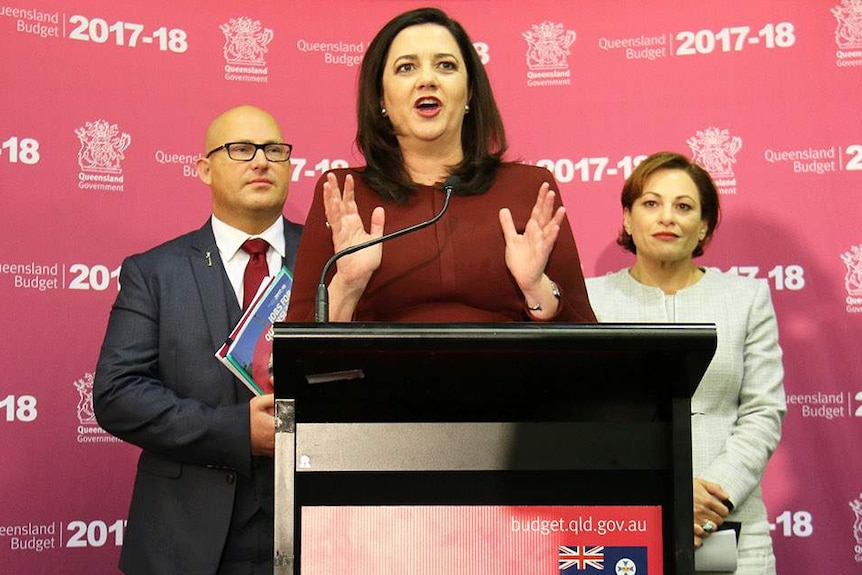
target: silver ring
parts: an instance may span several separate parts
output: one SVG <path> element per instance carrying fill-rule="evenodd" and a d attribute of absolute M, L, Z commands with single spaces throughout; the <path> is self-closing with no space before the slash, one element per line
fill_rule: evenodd
<path fill-rule="evenodd" d="M 711 533 L 715 530 L 716 526 L 715 525 L 711 520 L 708 520 L 703 524 L 702 529 L 707 533 Z"/>

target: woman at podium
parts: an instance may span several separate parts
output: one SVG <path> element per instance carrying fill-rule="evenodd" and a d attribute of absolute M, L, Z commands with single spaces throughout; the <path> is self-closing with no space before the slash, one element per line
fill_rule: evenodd
<path fill-rule="evenodd" d="M 578 252 L 553 176 L 545 169 L 502 160 L 507 147 L 503 124 L 483 64 L 464 28 L 438 9 L 422 8 L 400 14 L 384 25 L 370 44 L 363 59 L 359 77 L 356 144 L 367 165 L 328 172 L 318 182 L 298 252 L 288 322 L 321 321 L 464 322 L 554 321 L 596 322 L 587 297 Z M 363 244 L 367 246 L 351 254 L 343 251 Z M 344 254 L 335 261 L 328 261 L 336 254 Z M 326 311 L 318 314 L 322 300 Z"/>
<path fill-rule="evenodd" d="M 761 495 L 761 479 L 767 463 L 779 441 L 785 408 L 782 355 L 768 282 L 696 266 L 694 258 L 703 254 L 719 222 L 719 195 L 709 173 L 682 155 L 664 151 L 647 157 L 626 180 L 621 194 L 622 228 L 616 243 L 636 256 L 632 266 L 605 276 L 586 280 L 590 300 L 600 322 L 715 323 L 717 332 L 717 352 L 691 400 L 692 429 L 695 547 L 699 547 L 718 530 L 741 523 L 737 552 L 737 574 L 775 574 L 775 563 L 766 511 Z"/>

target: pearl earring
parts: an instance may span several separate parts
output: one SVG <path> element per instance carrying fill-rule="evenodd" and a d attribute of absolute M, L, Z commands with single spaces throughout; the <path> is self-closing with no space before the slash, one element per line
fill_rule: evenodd
<path fill-rule="evenodd" d="M 470 109 L 469 105 L 465 105 L 465 114 L 468 113 L 469 113 Z"/>
<path fill-rule="evenodd" d="M 385 107 L 382 107 L 381 110 L 381 115 L 384 117 L 388 116 L 387 115 L 387 111 Z"/>

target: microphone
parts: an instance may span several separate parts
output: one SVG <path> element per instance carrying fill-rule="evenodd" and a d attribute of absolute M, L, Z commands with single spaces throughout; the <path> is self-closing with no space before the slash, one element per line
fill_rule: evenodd
<path fill-rule="evenodd" d="M 336 252 L 324 265 L 317 290 L 315 301 L 315 323 L 327 323 L 329 319 L 328 289 L 326 283 L 326 277 L 332 265 L 342 257 L 375 245 L 410 233 L 434 224 L 444 215 L 448 208 L 451 197 L 460 183 L 460 179 L 453 174 L 444 181 L 443 188 L 445 195 L 444 204 L 439 212 L 430 219 L 414 225 L 361 243 Z"/>

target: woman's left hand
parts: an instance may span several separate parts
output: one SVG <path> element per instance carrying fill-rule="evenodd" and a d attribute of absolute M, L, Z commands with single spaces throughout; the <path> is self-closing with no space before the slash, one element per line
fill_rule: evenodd
<path fill-rule="evenodd" d="M 554 211 L 556 194 L 546 182 L 539 187 L 537 199 L 523 233 L 519 234 L 516 230 L 510 210 L 506 207 L 500 210 L 499 217 L 506 244 L 505 253 L 505 261 L 509 270 L 528 301 L 542 301 L 543 277 L 548 260 L 559 233 L 561 224 L 565 216 L 565 208 L 561 206 Z"/>

